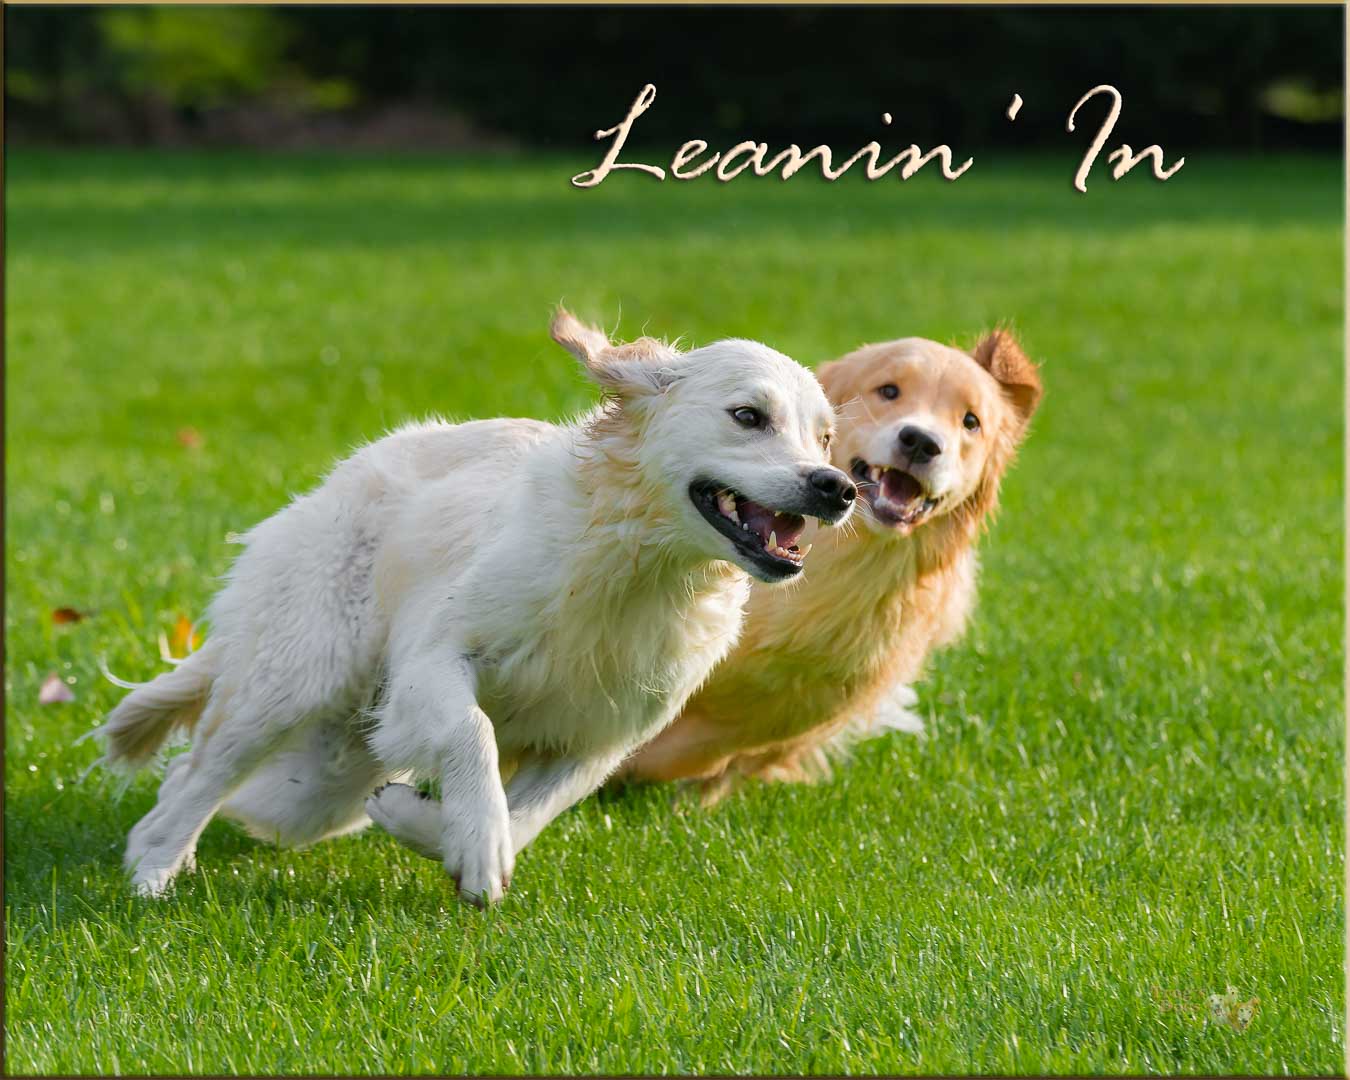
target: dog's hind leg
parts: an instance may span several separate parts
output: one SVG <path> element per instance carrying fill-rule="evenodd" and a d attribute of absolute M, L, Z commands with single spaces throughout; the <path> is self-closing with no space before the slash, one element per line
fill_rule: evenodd
<path fill-rule="evenodd" d="M 189 751 L 176 760 L 161 784 L 157 804 L 131 831 L 124 860 L 137 893 L 147 896 L 160 896 L 184 867 L 192 863 L 197 840 L 209 820 L 234 789 L 284 742 L 291 726 L 267 714 L 256 696 L 219 694 L 208 703 L 201 727 L 206 732 Z"/>
<path fill-rule="evenodd" d="M 364 804 L 372 791 L 391 777 L 389 772 L 370 752 L 353 717 L 342 716 L 309 724 L 251 775 L 221 807 L 221 814 L 241 824 L 254 837 L 286 847 L 300 847 L 366 827 L 370 822 Z"/>
<path fill-rule="evenodd" d="M 377 789 L 366 801 L 366 812 L 377 825 L 415 853 L 439 861 L 443 858 L 442 845 L 443 817 L 439 801 L 407 784 L 390 783 Z"/>

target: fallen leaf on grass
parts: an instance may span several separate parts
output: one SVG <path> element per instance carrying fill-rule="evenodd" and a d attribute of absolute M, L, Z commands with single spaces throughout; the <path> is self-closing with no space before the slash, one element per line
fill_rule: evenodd
<path fill-rule="evenodd" d="M 177 441 L 186 448 L 194 450 L 200 449 L 204 442 L 203 436 L 195 427 L 187 426 L 179 429 L 176 434 Z"/>
<path fill-rule="evenodd" d="M 54 624 L 64 624 L 77 623 L 81 621 L 86 617 L 86 613 L 70 607 L 60 607 L 52 610 L 51 617 Z"/>
<path fill-rule="evenodd" d="M 44 680 L 40 688 L 38 698 L 40 704 L 44 705 L 71 702 L 75 700 L 75 695 L 68 685 L 55 673 L 50 673 Z"/>
<path fill-rule="evenodd" d="M 183 659 L 200 647 L 202 640 L 202 634 L 195 630 L 195 624 L 184 615 L 179 615 L 167 640 L 167 648 L 165 640 L 161 637 L 161 654 L 167 659 Z"/>

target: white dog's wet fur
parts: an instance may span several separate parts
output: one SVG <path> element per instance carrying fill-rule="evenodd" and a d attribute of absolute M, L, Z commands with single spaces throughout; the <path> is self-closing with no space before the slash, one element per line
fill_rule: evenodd
<path fill-rule="evenodd" d="M 467 900 L 497 901 L 509 883 L 515 856 L 559 813 L 595 789 L 629 752 L 665 726 L 734 641 L 752 575 L 764 581 L 788 580 L 802 570 L 805 516 L 837 525 L 851 510 L 856 489 L 827 456 L 834 415 L 815 377 L 787 357 L 758 343 L 732 339 L 683 353 L 651 338 L 615 346 L 600 332 L 559 311 L 552 332 L 607 392 L 607 402 L 574 423 L 559 426 L 523 419 L 410 425 L 364 448 L 337 466 L 321 486 L 254 528 L 210 611 L 210 640 L 185 663 L 127 695 L 99 730 L 109 766 L 146 765 L 176 726 L 192 731 L 192 746 L 166 770 L 156 806 L 132 829 L 124 861 L 139 892 L 157 896 L 192 859 L 200 832 L 217 811 L 242 823 L 255 835 L 294 847 L 395 818 L 416 792 L 388 781 L 424 776 L 441 782 L 429 834 L 400 829 L 403 840 L 440 858 Z"/>

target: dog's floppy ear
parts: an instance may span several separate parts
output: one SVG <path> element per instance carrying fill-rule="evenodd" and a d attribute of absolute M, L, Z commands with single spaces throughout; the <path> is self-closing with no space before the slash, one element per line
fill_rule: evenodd
<path fill-rule="evenodd" d="M 1026 356 L 1010 331 L 1000 327 L 987 334 L 973 350 L 972 357 L 998 381 L 1023 425 L 1030 419 L 1042 397 L 1042 385 L 1036 365 Z"/>
<path fill-rule="evenodd" d="M 674 348 L 653 338 L 644 337 L 625 344 L 613 344 L 604 333 L 595 327 L 584 324 L 561 306 L 554 315 L 550 329 L 552 338 L 578 359 L 589 377 L 606 389 L 620 396 L 658 393 L 666 389 L 675 378 L 674 365 L 680 355 Z"/>
<path fill-rule="evenodd" d="M 611 347 L 612 344 L 604 333 L 597 328 L 583 323 L 565 308 L 559 307 L 555 312 L 550 325 L 550 332 L 552 339 L 568 351 L 584 364 L 589 364 L 593 358 Z"/>

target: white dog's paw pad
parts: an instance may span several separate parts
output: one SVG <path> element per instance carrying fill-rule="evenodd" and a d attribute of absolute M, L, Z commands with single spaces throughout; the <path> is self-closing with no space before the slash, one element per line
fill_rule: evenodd
<path fill-rule="evenodd" d="M 367 799 L 366 810 L 372 821 L 410 849 L 426 857 L 439 860 L 441 856 L 441 834 L 442 826 L 439 803 L 408 785 L 391 783 L 378 789 Z"/>

